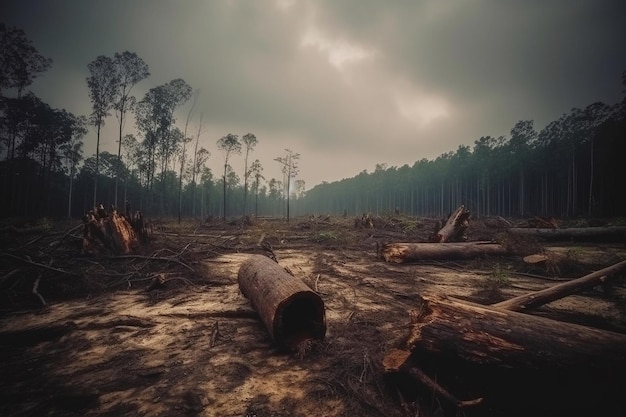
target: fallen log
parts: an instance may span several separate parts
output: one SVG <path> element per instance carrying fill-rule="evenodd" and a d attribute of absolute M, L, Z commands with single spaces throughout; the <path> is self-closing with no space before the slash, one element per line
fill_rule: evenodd
<path fill-rule="evenodd" d="M 626 241 L 626 227 L 622 226 L 613 226 L 609 227 L 596 227 L 574 228 L 524 228 L 516 227 L 507 229 L 507 233 L 512 235 L 527 236 L 531 236 L 547 240 L 585 240 L 604 239 Z"/>
<path fill-rule="evenodd" d="M 388 243 L 382 245 L 381 253 L 386 262 L 402 263 L 425 260 L 462 259 L 471 259 L 480 257 L 495 256 L 503 256 L 508 254 L 507 249 L 499 244 L 483 241 L 467 242 L 441 244 L 433 243 Z"/>
<path fill-rule="evenodd" d="M 488 307 L 443 297 L 424 299 L 419 312 L 412 313 L 406 341 L 390 351 L 383 361 L 386 370 L 392 373 L 417 368 L 423 372 L 436 373 L 439 384 L 450 387 L 450 392 L 461 393 L 452 397 L 483 398 L 487 406 L 501 409 L 511 407 L 517 414 L 523 406 L 536 410 L 567 410 L 573 413 L 598 409 L 615 402 L 616 397 L 622 398 L 620 383 L 626 382 L 626 335 L 501 309 Z M 621 381 L 608 381 L 607 375 L 613 375 Z"/>
<path fill-rule="evenodd" d="M 323 301 L 320 296 L 313 291 L 299 279 L 288 273 L 274 261 L 265 256 L 259 255 L 252 255 L 242 263 L 238 272 L 238 281 L 241 292 L 247 297 L 265 325 L 275 343 L 281 350 L 296 351 L 312 341 L 323 340 L 326 332 L 325 310 Z"/>
<path fill-rule="evenodd" d="M 626 261 L 621 262 L 594 272 L 579 278 L 538 291 L 513 298 L 492 305 L 492 307 L 505 309 L 513 311 L 519 311 L 526 310 L 543 305 L 567 296 L 598 285 L 606 282 L 609 278 L 626 269 Z"/>
<path fill-rule="evenodd" d="M 452 241 L 463 241 L 467 240 L 465 232 L 469 225 L 470 212 L 465 209 L 464 205 L 460 205 L 449 217 L 441 229 L 435 231 L 435 232 L 430 238 L 431 242 L 442 243 Z"/>

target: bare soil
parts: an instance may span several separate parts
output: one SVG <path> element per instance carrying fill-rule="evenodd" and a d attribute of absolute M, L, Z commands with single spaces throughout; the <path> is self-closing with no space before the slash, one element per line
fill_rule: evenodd
<path fill-rule="evenodd" d="M 622 243 L 541 242 L 527 239 L 514 241 L 504 235 L 504 226 L 493 219 L 471 219 L 469 240 L 496 240 L 515 250 L 515 255 L 490 259 L 402 264 L 385 263 L 377 254 L 384 242 L 424 242 L 433 230 L 436 219 L 417 219 L 404 216 L 379 217 L 374 228 L 355 228 L 354 218 L 316 217 L 291 220 L 257 219 L 251 227 L 238 222 L 178 223 L 172 221 L 153 222 L 154 238 L 138 257 L 86 257 L 80 255 L 80 229 L 67 233 L 75 224 L 17 225 L 0 233 L 0 376 L 0 416 L 429 416 L 458 415 L 429 392 L 413 398 L 400 398 L 384 376 L 381 363 L 384 353 L 405 337 L 410 311 L 418 307 L 422 296 L 442 294 L 483 304 L 490 304 L 556 284 L 626 259 L 626 246 Z M 236 278 L 240 263 L 251 253 L 276 256 L 278 263 L 321 295 L 326 309 L 327 330 L 326 339 L 301 352 L 286 353 L 278 351 L 255 311 L 239 289 Z M 532 313 L 626 334 L 626 291 L 623 278 L 554 302 Z M 550 253 L 550 262 L 535 266 L 524 263 L 521 256 L 539 252 Z M 464 415 L 506 415 L 506 411 L 486 407 L 466 411 Z"/>

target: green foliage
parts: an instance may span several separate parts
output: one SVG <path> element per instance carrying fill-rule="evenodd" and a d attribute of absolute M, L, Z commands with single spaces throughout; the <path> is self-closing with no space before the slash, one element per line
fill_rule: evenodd
<path fill-rule="evenodd" d="M 502 267 L 500 264 L 496 264 L 493 270 L 486 276 L 484 281 L 482 284 L 483 287 L 490 290 L 499 290 L 506 287 L 510 285 L 510 274 L 506 267 Z"/>
<path fill-rule="evenodd" d="M 321 243 L 337 242 L 339 240 L 339 236 L 337 232 L 335 231 L 329 230 L 331 231 L 322 231 L 318 232 L 314 239 L 316 242 Z"/>

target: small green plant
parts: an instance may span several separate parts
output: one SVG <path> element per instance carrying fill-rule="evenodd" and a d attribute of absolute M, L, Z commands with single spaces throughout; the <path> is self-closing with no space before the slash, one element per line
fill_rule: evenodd
<path fill-rule="evenodd" d="M 490 274 L 487 275 L 484 283 L 484 287 L 492 290 L 504 288 L 510 284 L 510 276 L 507 270 L 500 265 L 498 263 Z"/>
<path fill-rule="evenodd" d="M 568 249 L 566 253 L 567 258 L 568 258 L 575 261 L 579 261 L 583 258 L 584 252 L 583 248 L 579 247 L 580 246 L 576 246 Z"/>
<path fill-rule="evenodd" d="M 315 239 L 318 242 L 330 242 L 337 241 L 339 238 L 336 232 L 332 231 L 320 231 L 317 235 Z"/>

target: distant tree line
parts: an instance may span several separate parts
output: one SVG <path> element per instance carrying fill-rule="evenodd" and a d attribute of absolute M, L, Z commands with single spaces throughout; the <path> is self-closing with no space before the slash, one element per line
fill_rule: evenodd
<path fill-rule="evenodd" d="M 583 109 L 575 108 L 537 132 L 532 120 L 521 120 L 512 128 L 508 137 L 484 136 L 474 141 L 473 147 L 462 145 L 454 152 L 445 153 L 434 160 L 421 159 L 411 166 L 393 167 L 378 163 L 373 173 L 364 171 L 355 177 L 336 182 L 320 184 L 311 189 L 297 205 L 297 213 L 307 212 L 360 214 L 365 213 L 389 213 L 398 209 L 407 214 L 422 216 L 445 216 L 463 203 L 475 216 L 529 216 L 536 215 L 566 217 L 581 216 L 609 217 L 626 215 L 626 196 L 623 183 L 626 148 L 626 97 L 620 102 L 611 106 L 597 101 Z M 626 96 L 626 70 L 621 76 Z"/>
<path fill-rule="evenodd" d="M 507 137 L 480 137 L 472 147 L 464 145 L 433 160 L 424 159 L 398 168 L 379 163 L 372 174 L 364 171 L 352 178 L 318 185 L 307 192 L 305 182 L 297 178 L 300 155 L 289 149 L 273 160 L 281 166 L 283 178 L 265 180 L 262 163 L 251 156 L 259 142 L 254 134 L 237 135 L 230 133 L 214 142 L 224 158 L 223 171 L 216 177 L 207 165 L 212 152 L 198 145 L 205 129 L 203 113 L 193 133 L 190 128 L 199 93 L 180 78 L 152 88 L 139 100 L 132 95 L 133 87 L 150 76 L 148 65 L 135 53 L 126 51 L 109 57 L 99 56 L 86 65 L 89 73 L 86 81 L 92 106 L 90 115 L 75 115 L 63 109 L 51 108 L 27 88 L 50 68 L 53 61 L 40 55 L 22 30 L 0 24 L 0 202 L 0 216 L 26 216 L 79 217 L 99 204 L 125 211 L 127 204 L 149 216 L 222 217 L 248 215 L 289 217 L 293 215 L 385 213 L 397 210 L 415 216 L 444 216 L 462 203 L 476 215 L 624 216 L 626 211 L 621 181 L 626 144 L 626 98 L 616 104 L 594 103 L 583 109 L 573 109 L 537 132 L 531 120 L 518 121 Z M 100 130 L 113 114 L 118 122 L 117 153 L 100 152 Z M 84 140 L 91 126 L 95 130 L 96 154 L 83 158 Z M 184 125 L 179 127 L 175 114 L 192 99 Z M 137 134 L 124 133 L 125 121 L 134 116 Z M 232 156 L 243 153 L 244 164 L 239 170 L 232 166 Z M 621 77 L 626 89 L 626 72 Z"/>

